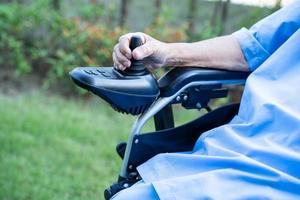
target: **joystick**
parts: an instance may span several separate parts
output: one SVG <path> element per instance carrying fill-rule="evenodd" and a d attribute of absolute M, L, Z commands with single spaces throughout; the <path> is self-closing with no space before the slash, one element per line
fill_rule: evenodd
<path fill-rule="evenodd" d="M 146 69 L 142 60 L 135 60 L 132 56 L 131 62 L 131 66 L 124 71 L 126 75 L 133 76 L 135 76 L 149 74 L 149 71 Z M 132 38 L 131 36 L 130 44 L 129 46 L 131 50 L 132 51 L 139 46 L 141 46 L 143 44 L 141 38 L 137 36 L 133 36 Z"/>
<path fill-rule="evenodd" d="M 70 73 L 72 80 L 79 86 L 87 90 L 92 92 L 106 101 L 116 110 L 120 112 L 135 115 L 143 113 L 156 99 L 160 93 L 157 81 L 150 72 L 146 69 L 142 60 L 131 59 L 131 66 L 124 71 L 117 70 L 113 67 L 80 67 L 73 69 Z M 142 41 L 140 37 L 136 36 L 133 36 L 130 41 L 130 49 L 132 50 L 141 45 L 142 45 Z"/>

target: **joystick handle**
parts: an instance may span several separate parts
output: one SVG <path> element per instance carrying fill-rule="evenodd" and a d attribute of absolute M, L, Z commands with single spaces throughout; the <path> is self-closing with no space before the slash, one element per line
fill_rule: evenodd
<path fill-rule="evenodd" d="M 129 49 L 130 47 L 131 51 L 132 51 L 136 48 L 142 45 L 143 43 L 142 44 L 142 39 L 138 36 L 132 36 L 130 40 Z"/>
<path fill-rule="evenodd" d="M 124 71 L 125 74 L 128 75 L 137 76 L 142 75 L 149 74 L 148 70 L 146 69 L 142 60 L 135 60 L 133 57 L 131 60 L 131 66 Z M 129 46 L 131 50 L 132 51 L 139 46 L 143 45 L 142 40 L 139 36 L 132 36 L 130 40 L 130 44 Z"/>

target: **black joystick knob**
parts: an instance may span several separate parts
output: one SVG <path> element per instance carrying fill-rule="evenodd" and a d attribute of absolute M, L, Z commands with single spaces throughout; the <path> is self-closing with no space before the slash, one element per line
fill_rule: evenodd
<path fill-rule="evenodd" d="M 131 66 L 124 71 L 124 72 L 126 75 L 137 76 L 149 74 L 148 70 L 146 69 L 144 65 L 143 60 L 135 60 L 133 57 L 131 60 Z M 139 36 L 132 36 L 130 41 L 130 45 L 129 46 L 132 52 L 136 47 L 143 45 L 142 40 Z"/>

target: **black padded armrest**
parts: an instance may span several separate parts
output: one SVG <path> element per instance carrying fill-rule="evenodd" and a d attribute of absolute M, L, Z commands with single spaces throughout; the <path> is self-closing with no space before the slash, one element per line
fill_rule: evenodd
<path fill-rule="evenodd" d="M 181 89 L 183 87 L 191 83 L 195 82 L 202 82 L 208 85 L 211 81 L 211 84 L 235 84 L 245 81 L 251 72 L 233 71 L 225 70 L 213 69 L 194 67 L 186 67 L 182 68 L 178 67 L 179 68 L 174 68 L 169 71 L 157 81 L 160 89 L 160 96 L 166 97 L 171 96 Z"/>

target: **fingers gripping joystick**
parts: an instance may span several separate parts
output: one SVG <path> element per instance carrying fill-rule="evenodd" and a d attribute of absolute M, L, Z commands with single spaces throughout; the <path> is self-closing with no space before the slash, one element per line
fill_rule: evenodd
<path fill-rule="evenodd" d="M 132 56 L 131 62 L 131 66 L 124 71 L 125 74 L 131 76 L 137 76 L 142 75 L 149 74 L 148 70 L 146 69 L 142 60 L 135 60 Z M 130 41 L 130 45 L 129 46 L 132 52 L 135 48 L 136 48 L 142 45 L 143 44 L 142 39 L 138 36 L 132 36 Z"/>
<path fill-rule="evenodd" d="M 123 72 L 112 67 L 82 67 L 76 68 L 70 72 L 70 74 L 74 82 L 79 86 L 92 92 L 106 101 L 117 111 L 129 114 L 136 115 L 143 113 L 156 99 L 160 93 L 156 79 L 152 75 L 145 67 L 142 60 L 131 59 L 131 66 Z M 131 51 L 142 44 L 141 37 L 133 36 L 130 42 Z"/>

